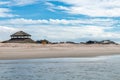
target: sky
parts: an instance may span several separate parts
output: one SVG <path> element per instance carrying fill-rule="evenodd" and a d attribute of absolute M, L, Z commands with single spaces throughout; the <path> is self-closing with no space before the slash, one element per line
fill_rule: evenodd
<path fill-rule="evenodd" d="M 10 35 L 16 32 L 17 31 L 24 31 L 32 35 L 32 39 L 37 40 L 46 39 L 50 41 L 56 42 L 63 41 L 68 41 L 81 42 L 91 40 L 99 40 L 97 41 L 104 40 L 112 40 L 120 43 L 120 0 L 0 0 L 0 41 L 6 40 L 10 39 Z"/>

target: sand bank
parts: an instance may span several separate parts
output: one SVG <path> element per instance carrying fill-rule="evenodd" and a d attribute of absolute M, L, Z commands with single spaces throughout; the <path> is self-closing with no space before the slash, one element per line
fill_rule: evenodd
<path fill-rule="evenodd" d="M 50 44 L 46 45 L 36 44 L 27 44 L 11 43 L 0 43 L 0 59 L 21 59 L 38 58 L 53 58 L 70 57 L 89 57 L 100 56 L 109 55 L 120 54 L 120 45 L 96 45 L 98 44 L 92 45 L 76 44 Z"/>

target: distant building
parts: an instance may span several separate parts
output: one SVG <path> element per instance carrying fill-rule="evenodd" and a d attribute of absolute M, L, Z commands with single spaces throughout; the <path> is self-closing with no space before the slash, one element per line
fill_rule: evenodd
<path fill-rule="evenodd" d="M 37 43 L 44 44 L 48 44 L 52 43 L 47 40 L 45 38 L 44 40 L 39 40 L 35 42 Z"/>
<path fill-rule="evenodd" d="M 5 43 L 34 43 L 35 41 L 31 39 L 31 35 L 27 33 L 22 31 L 19 31 L 15 33 L 11 35 L 10 34 L 11 39 L 6 41 L 3 42 Z"/>
<path fill-rule="evenodd" d="M 96 41 L 92 41 L 90 40 L 85 43 L 87 44 L 96 44 L 100 42 Z"/>
<path fill-rule="evenodd" d="M 118 44 L 113 41 L 108 40 L 96 41 L 92 41 L 90 40 L 85 43 L 86 44 Z"/>
<path fill-rule="evenodd" d="M 117 44 L 115 42 L 108 40 L 104 40 L 99 43 L 103 44 Z"/>

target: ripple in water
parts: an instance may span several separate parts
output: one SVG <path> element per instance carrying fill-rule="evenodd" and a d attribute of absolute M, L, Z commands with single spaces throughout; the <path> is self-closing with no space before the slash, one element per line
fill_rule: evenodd
<path fill-rule="evenodd" d="M 88 58 L 59 58 L 41 59 L 36 59 L 18 60 L 0 60 L 0 80 L 119 80 L 120 78 L 120 57 L 119 55 L 117 56 L 108 56 L 104 57 Z"/>

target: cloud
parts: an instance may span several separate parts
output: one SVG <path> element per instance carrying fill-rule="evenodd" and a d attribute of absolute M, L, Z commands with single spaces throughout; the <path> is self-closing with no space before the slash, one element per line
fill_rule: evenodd
<path fill-rule="evenodd" d="M 0 41 L 9 39 L 10 34 L 15 32 L 19 30 L 19 29 L 11 27 L 1 26 L 0 27 L 0 33 L 1 37 L 0 35 Z"/>
<path fill-rule="evenodd" d="M 109 19 L 111 18 L 107 19 L 96 18 L 94 19 L 95 18 L 87 19 L 78 19 L 74 20 L 60 19 L 48 19 L 50 20 L 42 19 L 35 20 L 31 19 L 17 18 L 16 19 L 12 19 L 0 21 L 0 24 L 3 25 L 44 25 L 42 24 L 51 25 L 65 25 L 63 26 L 68 25 L 74 26 L 72 25 L 76 26 L 74 25 L 78 26 L 85 25 L 93 25 L 109 27 L 119 22 L 117 20 Z"/>
<path fill-rule="evenodd" d="M 51 41 L 75 41 L 77 42 L 91 40 L 99 40 L 108 39 L 112 40 L 119 41 L 120 37 L 120 32 L 118 27 L 115 27 L 118 22 L 118 20 L 116 20 L 109 18 L 105 19 L 101 18 L 81 19 L 74 20 L 60 19 L 51 19 L 47 20 L 43 19 L 42 20 L 40 19 L 36 20 L 30 19 L 19 18 L 15 19 L 11 19 L 5 20 L 0 21 L 0 25 L 1 23 L 2 27 L 0 27 L 1 34 L 2 36 L 4 33 L 4 38 L 1 36 L 0 39 L 1 40 L 3 40 L 8 39 L 10 34 L 16 31 L 21 30 L 22 30 L 31 34 L 33 39 L 35 40 L 46 39 L 50 40 Z M 5 27 L 6 26 L 8 27 Z"/>
<path fill-rule="evenodd" d="M 38 0 L 8 0 L 4 1 L 0 1 L 0 17 L 4 18 L 11 17 L 15 17 L 19 15 L 12 14 L 13 10 L 9 7 L 14 6 L 24 6 L 34 4 L 38 2 Z M 6 9 L 6 7 L 7 7 L 7 8 Z"/>
<path fill-rule="evenodd" d="M 12 32 L 18 30 L 15 28 L 3 26 L 0 26 L 0 33 L 5 32 Z"/>
<path fill-rule="evenodd" d="M 38 2 L 38 0 L 12 0 L 10 3 L 10 5 L 21 6 L 30 5 Z"/>
<path fill-rule="evenodd" d="M 55 5 L 49 2 L 45 2 L 45 5 L 49 6 L 46 8 L 50 11 L 55 12 L 54 7 L 55 9 Z"/>
<path fill-rule="evenodd" d="M 10 13 L 12 11 L 8 8 L 0 8 L 0 17 L 13 17 L 18 15 L 14 15 Z"/>
<path fill-rule="evenodd" d="M 119 39 L 120 39 L 120 33 L 118 32 L 112 32 L 107 30 L 111 30 L 113 28 L 109 27 L 93 26 L 80 26 L 82 27 L 73 26 L 69 27 L 71 26 L 62 27 L 64 26 L 55 26 L 53 27 L 52 25 L 46 26 L 48 25 L 38 25 L 34 26 L 25 26 L 27 27 L 22 29 L 32 34 L 33 35 L 33 39 L 37 40 L 40 39 L 47 39 L 51 41 L 73 41 L 78 42 L 90 40 L 101 40 L 106 39 L 115 40 L 115 41 Z"/>
<path fill-rule="evenodd" d="M 0 5 L 11 6 L 24 6 L 34 4 L 38 2 L 40 0 L 9 0 L 5 1 L 0 1 Z"/>
<path fill-rule="evenodd" d="M 94 17 L 120 17 L 120 13 L 119 15 L 120 11 L 120 4 L 119 0 L 96 0 L 91 2 L 91 0 L 74 0 L 76 1 L 72 0 L 58 0 L 59 2 L 63 2 L 67 4 L 69 4 L 72 6 L 67 6 L 59 5 L 54 7 L 54 9 L 62 10 L 70 14 L 74 14 L 75 15 L 79 14 L 86 15 Z"/>
<path fill-rule="evenodd" d="M 5 40 L 10 38 L 9 35 L 19 30 L 22 30 L 31 34 L 33 39 L 35 40 L 46 39 L 50 40 L 51 41 L 73 41 L 78 42 L 90 40 L 101 40 L 106 39 L 115 40 L 115 41 L 120 39 L 120 32 L 113 32 L 108 30 L 112 30 L 112 28 L 110 27 L 93 26 L 80 26 L 82 27 L 76 26 L 63 26 L 65 27 L 58 25 L 60 26 L 54 25 L 55 26 L 51 25 L 47 26 L 49 25 L 26 25 L 28 26 L 23 27 L 25 26 L 18 27 L 14 28 L 16 27 L 9 27 L 1 26 L 0 29 L 0 35 L 4 35 L 5 36 L 0 36 L 0 40 Z"/>
<path fill-rule="evenodd" d="M 9 4 L 9 1 L 0 1 L 0 5 L 4 5 Z"/>

